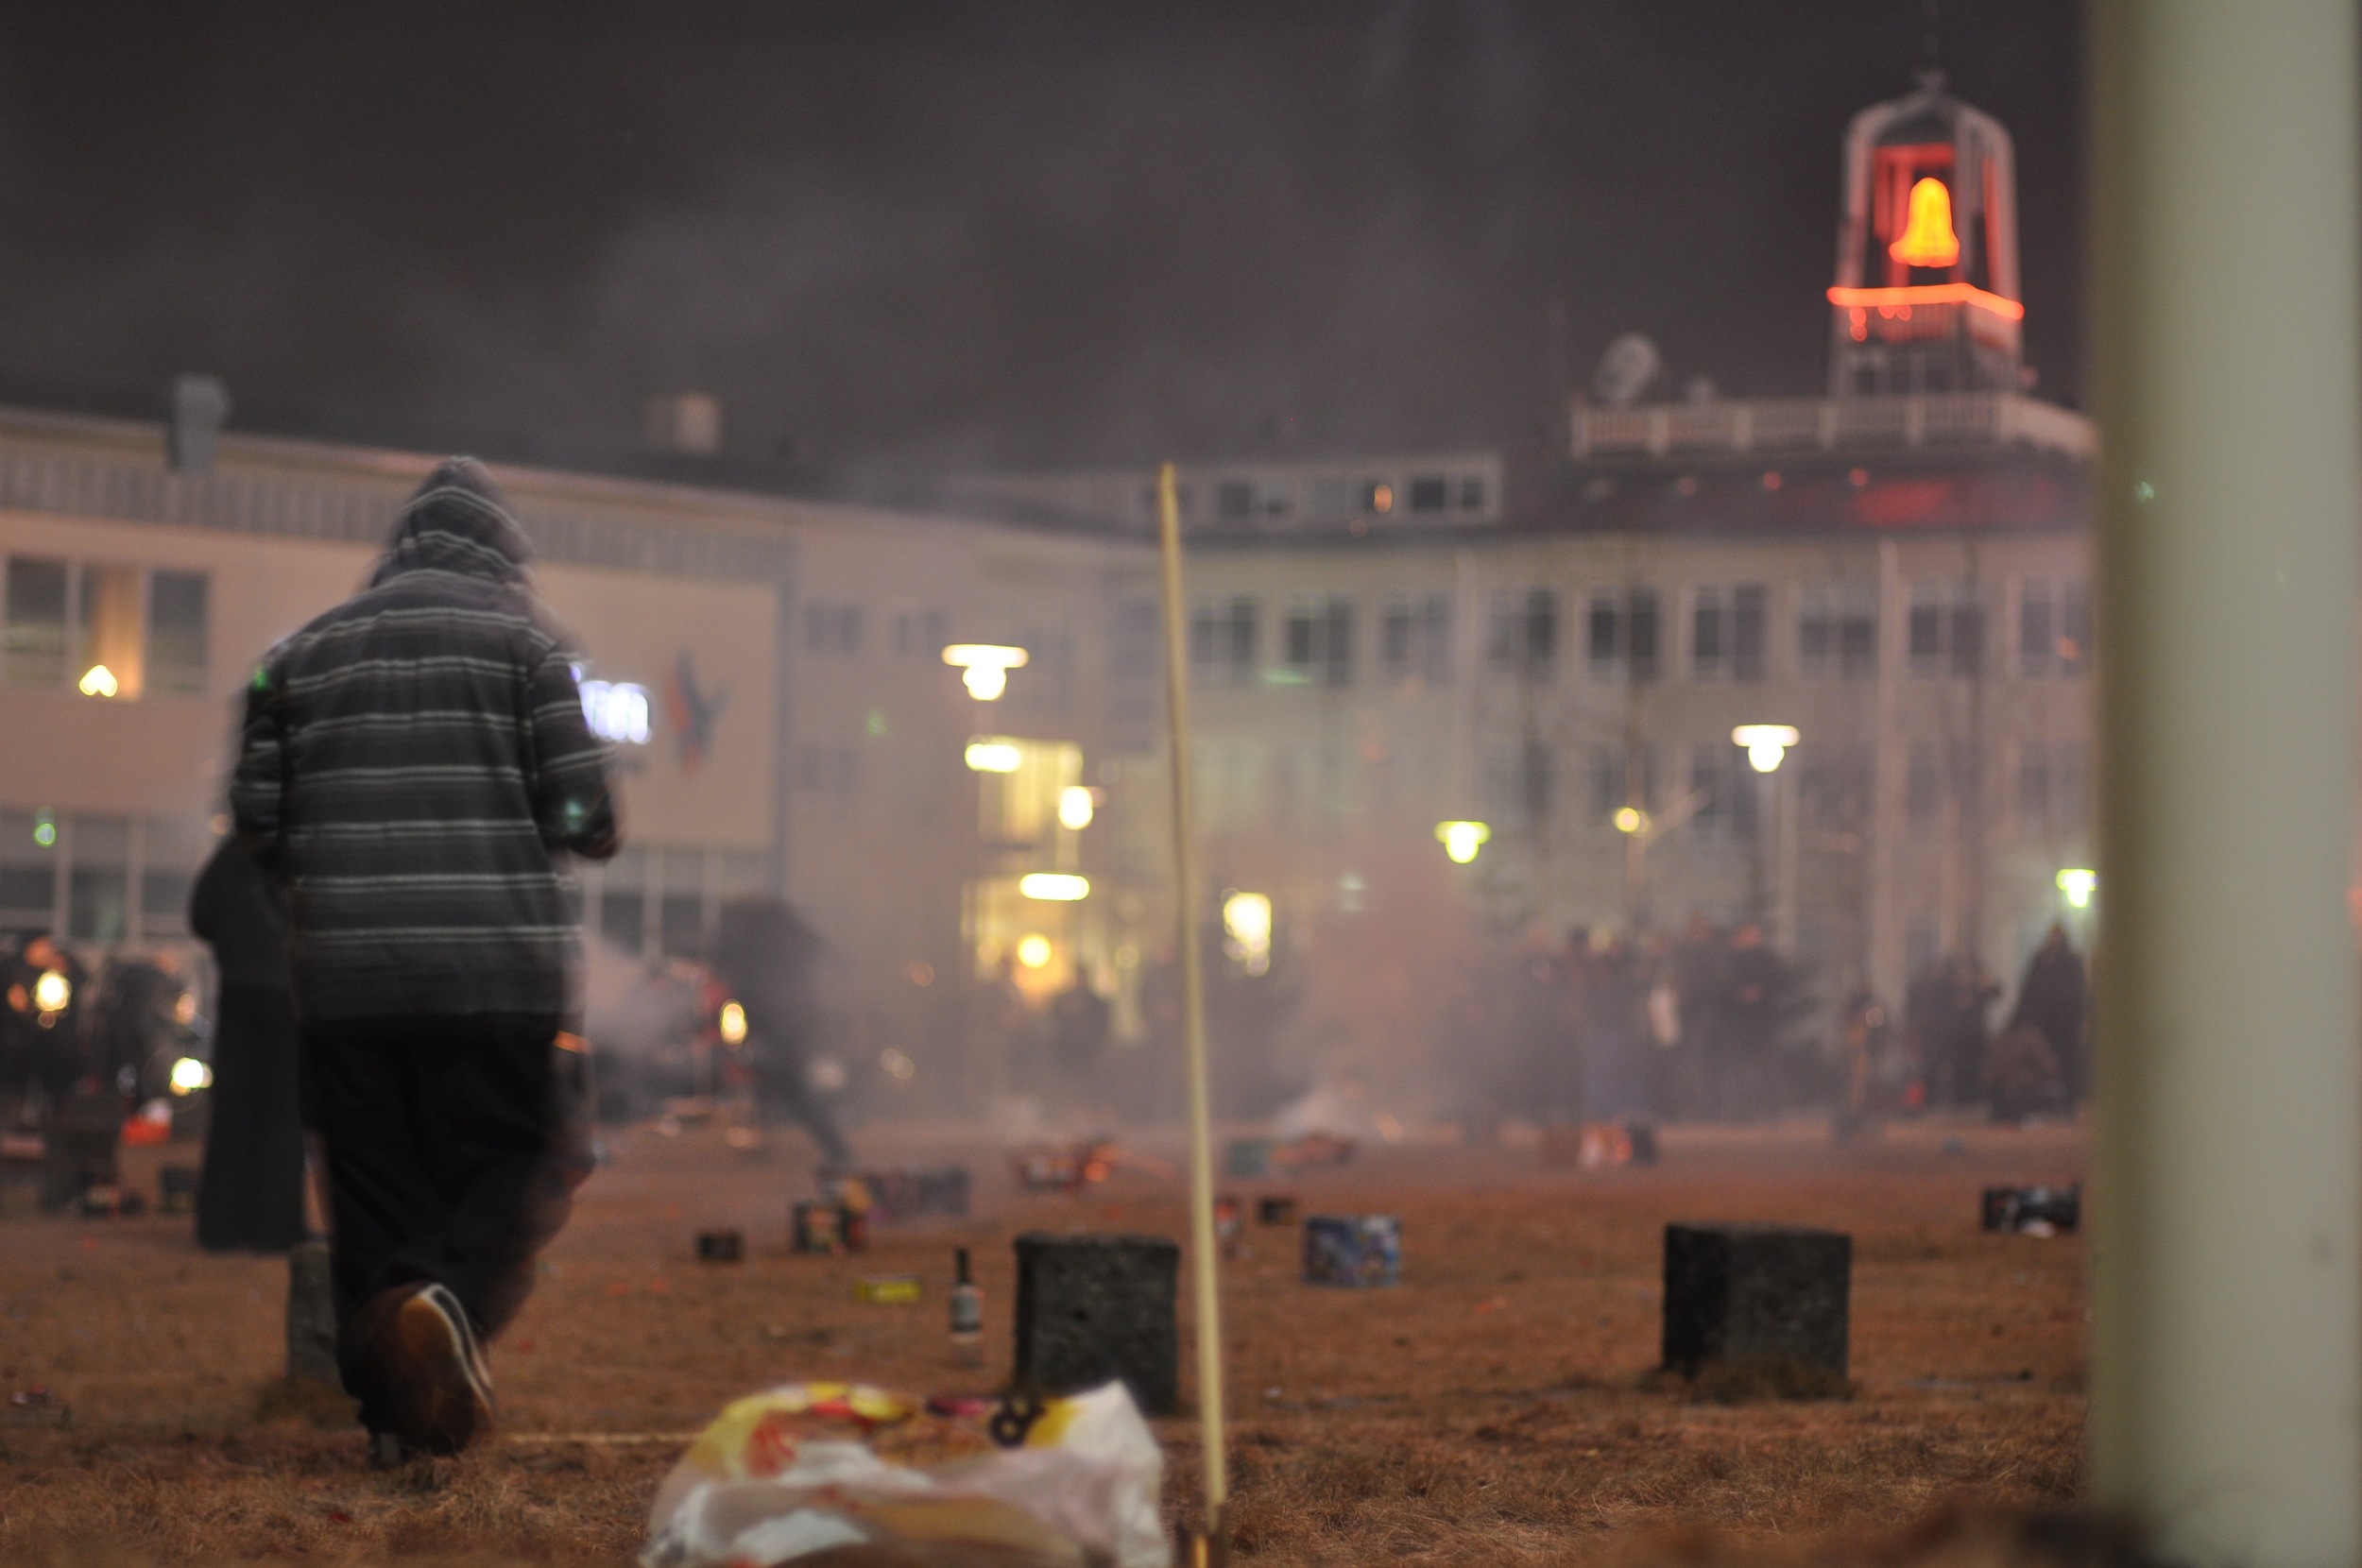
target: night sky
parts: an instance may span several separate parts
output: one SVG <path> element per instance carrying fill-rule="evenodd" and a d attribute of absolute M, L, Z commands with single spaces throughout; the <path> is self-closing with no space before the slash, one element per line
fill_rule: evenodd
<path fill-rule="evenodd" d="M 1566 362 L 1580 384 L 1610 336 L 1635 328 L 1658 339 L 1675 384 L 1704 373 L 1732 395 L 1816 392 L 1823 378 L 1840 130 L 1856 108 L 1908 88 L 1927 27 L 1925 0 L 1624 0 L 1620 3 L 1017 5 L 768 0 L 766 4 L 10 7 L 0 17 L 0 382 L 137 403 L 182 368 L 224 375 L 248 426 L 505 445 L 628 443 L 648 393 L 692 387 L 721 395 L 731 455 L 754 463 L 798 452 L 857 486 L 937 469 L 1536 442 L 1550 387 L 1549 303 L 1563 301 Z M 2051 397 L 2080 393 L 2081 9 L 2063 0 L 1946 0 L 1939 46 L 1955 92 L 2000 116 L 2018 142 L 2028 357 Z"/>

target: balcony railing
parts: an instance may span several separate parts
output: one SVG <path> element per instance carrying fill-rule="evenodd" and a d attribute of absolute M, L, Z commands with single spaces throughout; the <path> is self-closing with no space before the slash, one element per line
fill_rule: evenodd
<path fill-rule="evenodd" d="M 1726 401 L 1612 407 L 1575 403 L 1570 410 L 1570 452 L 1575 460 L 1619 456 L 1732 455 L 1752 452 L 2027 446 L 2087 460 L 2096 455 L 2096 430 L 2086 418 L 2073 411 L 2011 393 L 1977 392 L 1905 397 Z"/>

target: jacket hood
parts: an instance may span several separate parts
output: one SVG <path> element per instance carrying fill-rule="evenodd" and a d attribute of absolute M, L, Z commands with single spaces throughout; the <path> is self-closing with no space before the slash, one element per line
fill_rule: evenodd
<path fill-rule="evenodd" d="M 370 580 L 373 587 L 407 572 L 428 571 L 454 573 L 500 583 L 521 582 L 533 550 L 499 487 L 481 463 L 465 456 L 442 461 L 405 505 L 396 522 L 384 555 Z"/>

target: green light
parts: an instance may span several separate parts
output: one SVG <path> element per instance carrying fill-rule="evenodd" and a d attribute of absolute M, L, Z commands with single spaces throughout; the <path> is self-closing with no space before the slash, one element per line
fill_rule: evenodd
<path fill-rule="evenodd" d="M 36 843 L 44 847 L 54 846 L 57 837 L 57 828 L 55 823 L 46 819 L 37 822 L 33 830 L 33 837 Z"/>
<path fill-rule="evenodd" d="M 886 717 L 881 709 L 870 709 L 866 718 L 866 734 L 873 738 L 881 738 L 887 734 L 888 726 Z"/>

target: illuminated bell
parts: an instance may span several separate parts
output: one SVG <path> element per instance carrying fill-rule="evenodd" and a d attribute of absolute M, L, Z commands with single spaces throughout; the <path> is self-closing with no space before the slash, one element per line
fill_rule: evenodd
<path fill-rule="evenodd" d="M 1941 180 L 1926 176 L 1915 182 L 1908 194 L 1908 219 L 1904 233 L 1889 247 L 1892 259 L 1911 267 L 1947 268 L 1958 263 L 1961 247 L 1954 230 L 1949 192 Z"/>

